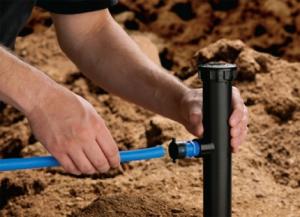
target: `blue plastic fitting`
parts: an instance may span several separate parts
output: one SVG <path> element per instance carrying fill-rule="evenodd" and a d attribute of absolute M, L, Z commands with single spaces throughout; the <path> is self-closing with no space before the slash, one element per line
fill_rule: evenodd
<path fill-rule="evenodd" d="M 172 141 L 169 145 L 169 154 L 171 158 L 172 158 L 174 162 L 178 159 L 188 158 L 195 157 L 201 157 L 210 153 L 214 150 L 214 144 L 210 143 L 206 144 L 202 144 L 201 140 L 197 139 L 192 140 L 188 141 L 177 141 L 173 138 Z"/>
<path fill-rule="evenodd" d="M 201 155 L 201 145 L 199 141 L 195 140 L 190 140 L 192 141 L 187 141 L 185 145 L 186 150 L 185 157 L 195 157 Z"/>
<path fill-rule="evenodd" d="M 61 165 L 59 163 L 54 157 L 50 156 L 43 156 L 41 157 L 19 158 L 0 159 L 0 171 L 11 171 L 15 170 L 34 169 L 48 167 L 53 167 Z M 125 151 L 120 151 L 120 157 L 121 163 L 123 163 L 133 161 L 146 160 L 156 158 L 160 158 L 164 156 L 165 156 L 165 151 L 163 147 L 161 146 L 158 146 L 150 148 Z"/>

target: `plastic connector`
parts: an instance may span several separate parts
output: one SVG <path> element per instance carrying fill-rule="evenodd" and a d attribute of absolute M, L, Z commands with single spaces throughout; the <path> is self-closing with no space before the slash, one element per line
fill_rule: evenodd
<path fill-rule="evenodd" d="M 211 153 L 214 149 L 214 144 L 211 143 L 207 144 L 201 144 L 201 141 L 197 139 L 186 141 L 177 141 L 173 138 L 170 144 L 169 145 L 168 152 L 169 150 L 169 155 L 173 161 L 174 163 L 178 159 L 188 158 L 197 157 L 201 157 L 204 155 Z"/>

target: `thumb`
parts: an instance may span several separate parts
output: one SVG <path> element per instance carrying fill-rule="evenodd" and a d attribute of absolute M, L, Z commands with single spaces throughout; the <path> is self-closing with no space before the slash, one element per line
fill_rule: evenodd
<path fill-rule="evenodd" d="M 195 112 L 195 111 L 190 114 L 189 129 L 188 127 L 189 132 L 198 137 L 201 137 L 203 133 L 202 115 L 201 111 Z"/>

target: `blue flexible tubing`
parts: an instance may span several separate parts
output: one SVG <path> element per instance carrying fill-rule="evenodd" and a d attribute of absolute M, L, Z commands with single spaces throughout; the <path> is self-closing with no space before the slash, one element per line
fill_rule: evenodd
<path fill-rule="evenodd" d="M 48 167 L 53 167 L 61 165 L 59 163 L 54 157 L 50 156 L 43 156 L 41 157 L 18 158 L 0 159 L 0 171 L 11 171 L 15 170 L 34 169 Z M 156 146 L 156 147 L 141 149 L 126 151 L 120 151 L 120 157 L 121 163 L 132 161 L 147 160 L 147 159 L 160 158 L 164 156 L 165 155 L 165 151 L 163 147 L 161 146 Z"/>

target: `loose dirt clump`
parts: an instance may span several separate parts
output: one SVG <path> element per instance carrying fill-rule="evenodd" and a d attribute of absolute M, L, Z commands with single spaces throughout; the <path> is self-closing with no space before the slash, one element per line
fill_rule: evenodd
<path fill-rule="evenodd" d="M 120 0 L 118 5 L 111 10 L 116 17 L 123 17 L 119 20 L 127 29 L 148 32 L 155 32 L 162 41 L 159 45 L 162 62 L 163 66 L 176 72 L 181 71 L 186 71 L 189 66 L 190 57 L 200 48 L 204 47 L 222 38 L 233 39 L 240 39 L 252 47 L 259 51 L 266 52 L 279 57 L 283 57 L 291 61 L 300 61 L 299 56 L 300 28 L 300 6 L 297 0 L 268 0 L 262 1 L 258 0 L 246 1 L 240 0 L 238 4 L 230 10 L 213 10 L 208 1 L 188 0 L 168 0 L 164 1 L 156 0 L 152 1 L 138 0 L 133 4 L 131 0 Z"/>

